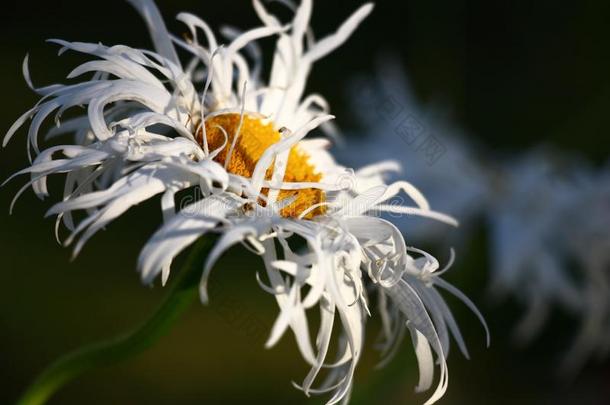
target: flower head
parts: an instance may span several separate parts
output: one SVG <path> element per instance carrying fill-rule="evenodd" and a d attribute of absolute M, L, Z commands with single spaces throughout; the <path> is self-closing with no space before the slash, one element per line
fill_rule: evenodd
<path fill-rule="evenodd" d="M 326 139 L 304 139 L 317 127 L 330 124 L 327 102 L 318 94 L 305 95 L 305 85 L 313 63 L 341 45 L 372 10 L 372 4 L 363 5 L 343 23 L 335 33 L 316 41 L 308 27 L 313 2 L 304 0 L 295 11 L 293 20 L 285 24 L 268 12 L 259 0 L 252 2 L 263 26 L 242 32 L 228 30 L 228 44 L 220 44 L 205 21 L 184 12 L 177 17 L 190 31 L 186 40 L 168 33 L 153 2 L 144 0 L 129 1 L 143 16 L 151 33 L 156 51 L 55 40 L 65 50 L 80 52 L 96 58 L 73 69 L 68 78 L 93 73 L 88 81 L 34 88 L 29 77 L 27 58 L 23 67 L 28 84 L 43 96 L 40 102 L 16 121 L 5 138 L 5 143 L 32 117 L 28 135 L 30 149 L 37 155 L 30 166 L 16 174 L 28 174 L 35 194 L 47 196 L 46 178 L 52 174 L 66 173 L 63 199 L 48 211 L 71 232 L 64 244 L 75 242 L 75 255 L 94 234 L 133 206 L 160 194 L 164 222 L 143 248 L 137 264 L 143 281 L 150 285 L 160 276 L 163 284 L 169 279 L 174 258 L 206 233 L 220 235 L 205 264 L 200 287 L 201 301 L 208 302 L 208 277 L 215 263 L 226 249 L 240 242 L 264 260 L 267 280 L 257 274 L 259 285 L 276 298 L 280 311 L 266 345 L 273 346 L 288 329 L 293 332 L 303 357 L 313 367 L 299 387 L 306 393 L 330 392 L 330 404 L 349 398 L 354 371 L 363 350 L 365 319 L 370 315 L 368 295 L 371 290 L 378 293 L 388 349 L 409 329 L 421 368 L 420 390 L 432 387 L 435 353 L 442 372 L 439 385 L 429 402 L 434 402 L 446 391 L 448 342 L 451 334 L 466 351 L 454 319 L 435 286 L 457 295 L 476 312 L 472 302 L 439 277 L 438 262 L 428 254 L 408 247 L 402 235 L 393 224 L 375 215 L 380 212 L 422 216 L 456 225 L 452 217 L 433 211 L 425 198 L 410 184 L 402 181 L 386 184 L 382 179 L 392 164 L 375 164 L 356 171 L 337 164 L 327 150 L 329 143 Z M 74 141 L 40 151 L 37 138 L 41 123 L 55 111 L 56 128 L 48 132 L 47 139 L 74 132 Z M 256 41 L 267 36 L 277 38 L 269 80 L 260 80 L 260 56 Z M 341 323 L 340 352 L 333 364 L 326 361 L 335 322 Z M 322 315 L 315 345 L 311 340 L 306 310 L 318 306 Z M 86 105 L 87 114 L 61 123 L 61 114 L 70 107 Z M 176 204 L 176 193 L 195 188 L 200 192 L 186 204 Z M 312 388 L 321 370 L 331 369 L 322 388 Z M 398 205 L 389 202 L 400 193 L 412 202 Z M 297 250 L 292 242 L 298 237 L 306 242 L 305 248 Z M 85 211 L 85 218 L 75 222 L 74 212 Z M 178 50 L 189 55 L 185 63 L 178 57 Z"/>
<path fill-rule="evenodd" d="M 493 290 L 498 293 L 510 294 L 527 305 L 527 312 L 516 328 L 516 337 L 522 341 L 528 341 L 538 334 L 557 307 L 579 318 L 581 325 L 571 349 L 564 355 L 562 373 L 575 373 L 591 354 L 607 351 L 609 302 L 607 298 L 610 285 L 607 227 L 610 217 L 607 169 L 597 175 L 578 160 L 562 156 L 547 149 L 541 149 L 506 164 L 501 176 L 496 179 L 496 201 L 490 205 L 488 216 L 491 233 L 492 256 L 494 261 L 492 283 Z"/>
<path fill-rule="evenodd" d="M 459 245 L 471 239 L 470 228 L 480 219 L 486 220 L 490 242 L 491 291 L 494 298 L 510 295 L 525 306 L 526 312 L 515 329 L 515 336 L 520 343 L 528 342 L 541 332 L 549 318 L 562 311 L 577 317 L 579 323 L 573 343 L 563 357 L 562 372 L 573 373 L 579 370 L 589 357 L 606 355 L 609 349 L 610 291 L 608 224 L 610 220 L 608 167 L 597 173 L 576 157 L 544 147 L 539 147 L 516 156 L 483 149 L 467 139 L 463 131 L 448 122 L 436 103 L 425 104 L 418 100 L 400 63 L 387 57 L 381 61 L 375 81 L 363 79 L 355 80 L 349 90 L 355 116 L 363 120 L 364 127 L 361 133 L 348 139 L 336 153 L 337 159 L 344 164 L 370 163 L 389 158 L 404 167 L 405 177 L 417 185 L 434 207 L 459 219 L 461 226 L 457 238 L 447 238 L 447 227 L 442 224 L 431 226 L 420 218 L 403 217 L 390 219 L 400 230 L 409 233 L 411 239 L 424 239 L 437 244 L 448 239 Z M 393 173 L 391 179 L 396 179 L 399 174 Z"/>
<path fill-rule="evenodd" d="M 460 223 L 459 235 L 452 235 L 449 229 L 441 224 L 432 224 L 420 218 L 406 217 L 394 218 L 393 222 L 404 232 L 409 232 L 415 240 L 438 243 L 444 240 L 458 245 L 468 238 L 470 229 L 487 207 L 489 200 L 488 180 L 478 154 L 477 146 L 450 118 L 443 106 L 433 103 L 424 103 L 418 99 L 407 74 L 395 58 L 387 56 L 379 60 L 378 72 L 373 78 L 360 78 L 354 81 L 348 90 L 354 115 L 362 120 L 363 130 L 336 149 L 337 160 L 344 164 L 369 164 L 382 160 L 396 161 L 396 171 L 390 174 L 389 180 L 396 180 L 403 176 L 418 187 L 435 208 L 456 218 Z M 366 149 L 366 154 L 357 153 Z"/>

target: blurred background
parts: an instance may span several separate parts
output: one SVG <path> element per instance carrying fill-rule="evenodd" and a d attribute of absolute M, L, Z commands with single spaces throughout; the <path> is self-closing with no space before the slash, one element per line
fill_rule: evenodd
<path fill-rule="evenodd" d="M 359 133 L 360 125 L 347 91 L 354 76 L 375 74 L 380 56 L 392 52 L 408 74 L 417 98 L 423 102 L 437 101 L 450 110 L 453 121 L 486 148 L 515 155 L 543 142 L 588 158 L 595 166 L 606 162 L 610 148 L 608 136 L 610 97 L 610 3 L 602 1 L 574 2 L 560 6 L 555 2 L 492 2 L 457 0 L 443 3 L 422 1 L 378 2 L 374 12 L 347 44 L 315 66 L 308 89 L 323 94 L 330 102 L 339 126 L 348 133 Z M 135 209 L 94 237 L 77 259 L 70 261 L 71 251 L 58 245 L 53 236 L 54 219 L 43 217 L 51 202 L 37 200 L 29 190 L 18 203 L 12 216 L 7 215 L 10 200 L 25 181 L 21 177 L 0 190 L 0 403 L 11 403 L 45 365 L 70 349 L 123 331 L 147 317 L 164 296 L 162 287 L 143 288 L 134 267 L 139 250 L 161 220 L 156 200 Z M 263 265 L 240 248 L 230 249 L 213 272 L 211 306 L 195 305 L 155 347 L 124 363 L 89 373 L 59 392 L 50 404 L 246 404 L 323 404 L 323 398 L 306 398 L 289 383 L 303 379 L 307 369 L 288 335 L 271 351 L 262 347 L 277 313 L 274 300 L 258 287 L 254 275 Z M 576 328 L 575 320 L 560 313 L 553 315 L 543 333 L 527 347 L 516 347 L 510 333 L 523 308 L 511 301 L 492 306 L 488 291 L 489 266 L 487 230 L 479 223 L 469 241 L 458 250 L 459 263 L 446 277 L 477 303 L 491 326 L 492 346 L 486 350 L 483 332 L 474 317 L 455 300 L 448 298 L 471 351 L 470 361 L 454 350 L 449 358 L 450 382 L 443 404 L 610 404 L 610 361 L 590 362 L 576 377 L 558 380 L 555 369 Z M 38 100 L 22 79 L 21 63 L 26 53 L 30 53 L 31 73 L 36 86 L 62 80 L 80 58 L 70 55 L 56 57 L 57 48 L 43 41 L 48 38 L 150 47 L 147 31 L 134 10 L 122 1 L 90 2 L 58 1 L 37 3 L 10 1 L 3 3 L 0 31 L 3 61 L 0 65 L 0 122 L 6 131 L 17 117 Z M 409 342 L 386 369 L 376 370 L 377 353 L 371 348 L 379 324 L 374 318 L 367 329 L 371 343 L 357 371 L 352 404 L 424 403 L 427 394 L 414 394 L 418 368 Z M 226 23 L 245 29 L 259 23 L 248 1 L 157 1 L 171 31 L 179 33 L 184 29 L 172 19 L 180 11 L 192 11 L 217 28 Z M 361 2 L 353 1 L 316 1 L 312 23 L 318 37 L 335 29 Z M 27 164 L 24 129 L 0 154 L 0 176 L 2 180 Z M 57 181 L 51 189 L 57 199 L 62 191 Z"/>

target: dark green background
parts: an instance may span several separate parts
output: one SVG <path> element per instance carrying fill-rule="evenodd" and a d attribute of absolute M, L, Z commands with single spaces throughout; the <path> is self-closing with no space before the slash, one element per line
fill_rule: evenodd
<path fill-rule="evenodd" d="M 379 2 L 373 15 L 345 47 L 316 66 L 309 89 L 321 92 L 331 101 L 340 127 L 357 130 L 357 119 L 348 112 L 345 88 L 351 74 L 373 73 L 376 57 L 387 51 L 398 51 L 422 101 L 440 100 L 452 109 L 458 123 L 494 150 L 517 153 L 543 141 L 583 154 L 597 163 L 607 160 L 610 95 L 610 2 L 585 1 L 561 6 L 553 2 L 492 2 L 461 1 Z M 95 237 L 76 260 L 70 263 L 70 250 L 59 247 L 53 237 L 53 219 L 42 219 L 50 201 L 40 202 L 28 191 L 10 217 L 7 212 L 10 199 L 25 179 L 18 179 L 0 190 L 0 385 L 0 403 L 10 403 L 43 366 L 68 349 L 122 331 L 145 317 L 163 296 L 163 289 L 142 287 L 134 268 L 138 250 L 160 222 L 157 200 L 137 208 Z M 214 271 L 211 307 L 195 306 L 155 348 L 124 364 L 90 373 L 61 391 L 50 403 L 79 404 L 320 403 L 319 399 L 307 399 L 289 384 L 304 377 L 306 370 L 289 335 L 272 351 L 262 347 L 276 313 L 274 300 L 259 289 L 253 274 L 262 268 L 259 260 L 236 247 L 228 253 Z M 480 229 L 475 241 L 459 253 L 461 262 L 448 276 L 480 304 L 492 328 L 492 347 L 485 351 L 482 333 L 474 318 L 452 300 L 473 355 L 469 362 L 454 351 L 450 357 L 450 386 L 444 404 L 484 403 L 513 404 L 605 404 L 610 402 L 610 361 L 590 366 L 572 382 L 555 379 L 559 359 L 577 325 L 574 319 L 556 316 L 543 336 L 526 350 L 511 345 L 510 331 L 521 310 L 513 302 L 501 307 L 489 306 L 485 291 L 487 264 L 484 228 Z M 80 59 L 70 56 L 55 58 L 55 47 L 42 42 L 47 38 L 149 46 L 145 30 L 136 12 L 122 2 L 53 1 L 36 3 L 23 1 L 3 3 L 0 30 L 2 58 L 0 65 L 0 121 L 5 129 L 36 100 L 21 78 L 21 60 L 30 51 L 33 80 L 40 85 L 61 79 Z M 368 350 L 356 374 L 355 404 L 422 403 L 427 397 L 413 394 L 417 379 L 414 357 L 406 341 L 404 349 L 385 371 L 373 370 L 377 354 Z M 183 29 L 172 18 L 179 11 L 193 11 L 216 27 L 223 23 L 250 28 L 256 21 L 248 1 L 179 1 L 158 2 L 174 33 Z M 318 1 L 315 5 L 313 25 L 318 35 L 330 31 L 360 3 L 351 1 Z M 25 166 L 25 130 L 0 155 L 0 179 Z M 369 341 L 373 339 L 377 322 L 370 323 Z M 59 190 L 55 181 L 53 198 L 58 199 Z"/>

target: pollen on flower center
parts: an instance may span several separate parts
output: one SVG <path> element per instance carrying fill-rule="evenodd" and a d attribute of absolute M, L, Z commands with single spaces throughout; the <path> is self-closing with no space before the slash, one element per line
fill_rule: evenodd
<path fill-rule="evenodd" d="M 227 166 L 228 172 L 248 178 L 252 176 L 256 164 L 267 148 L 280 140 L 280 134 L 271 123 L 266 123 L 258 118 L 244 115 L 237 141 Z M 233 139 L 239 126 L 240 115 L 236 113 L 227 113 L 208 118 L 205 123 L 206 136 L 209 150 L 214 150 L 221 147 L 225 141 L 225 131 L 228 138 L 227 144 L 221 152 L 216 156 L 215 161 L 224 165 Z M 283 182 L 320 182 L 321 176 L 308 161 L 309 157 L 306 153 L 294 146 L 290 151 Z M 280 214 L 285 217 L 296 217 L 312 205 L 324 201 L 325 197 L 324 192 L 318 189 L 304 189 L 300 190 L 281 190 L 277 200 L 281 200 L 296 195 L 296 201 L 281 210 Z M 323 207 L 320 207 L 307 214 L 306 219 L 324 212 Z M 203 131 L 199 131 L 197 137 L 198 143 L 203 144 Z M 273 172 L 273 166 L 267 170 L 266 178 L 270 179 Z M 268 193 L 268 189 L 263 189 L 264 195 Z"/>

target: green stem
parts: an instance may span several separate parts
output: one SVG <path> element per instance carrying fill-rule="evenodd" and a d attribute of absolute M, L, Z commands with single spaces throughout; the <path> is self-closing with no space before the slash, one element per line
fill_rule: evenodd
<path fill-rule="evenodd" d="M 16 405 L 36 405 L 43 404 L 61 387 L 85 372 L 99 367 L 113 364 L 140 353 L 154 344 L 159 338 L 167 333 L 178 318 L 192 303 L 198 297 L 198 284 L 201 268 L 197 264 L 202 262 L 212 246 L 212 242 L 206 238 L 201 240 L 193 247 L 190 255 L 181 269 L 166 298 L 150 318 L 134 330 L 123 335 L 80 348 L 60 358 L 49 366 L 29 387 L 18 401 Z"/>

